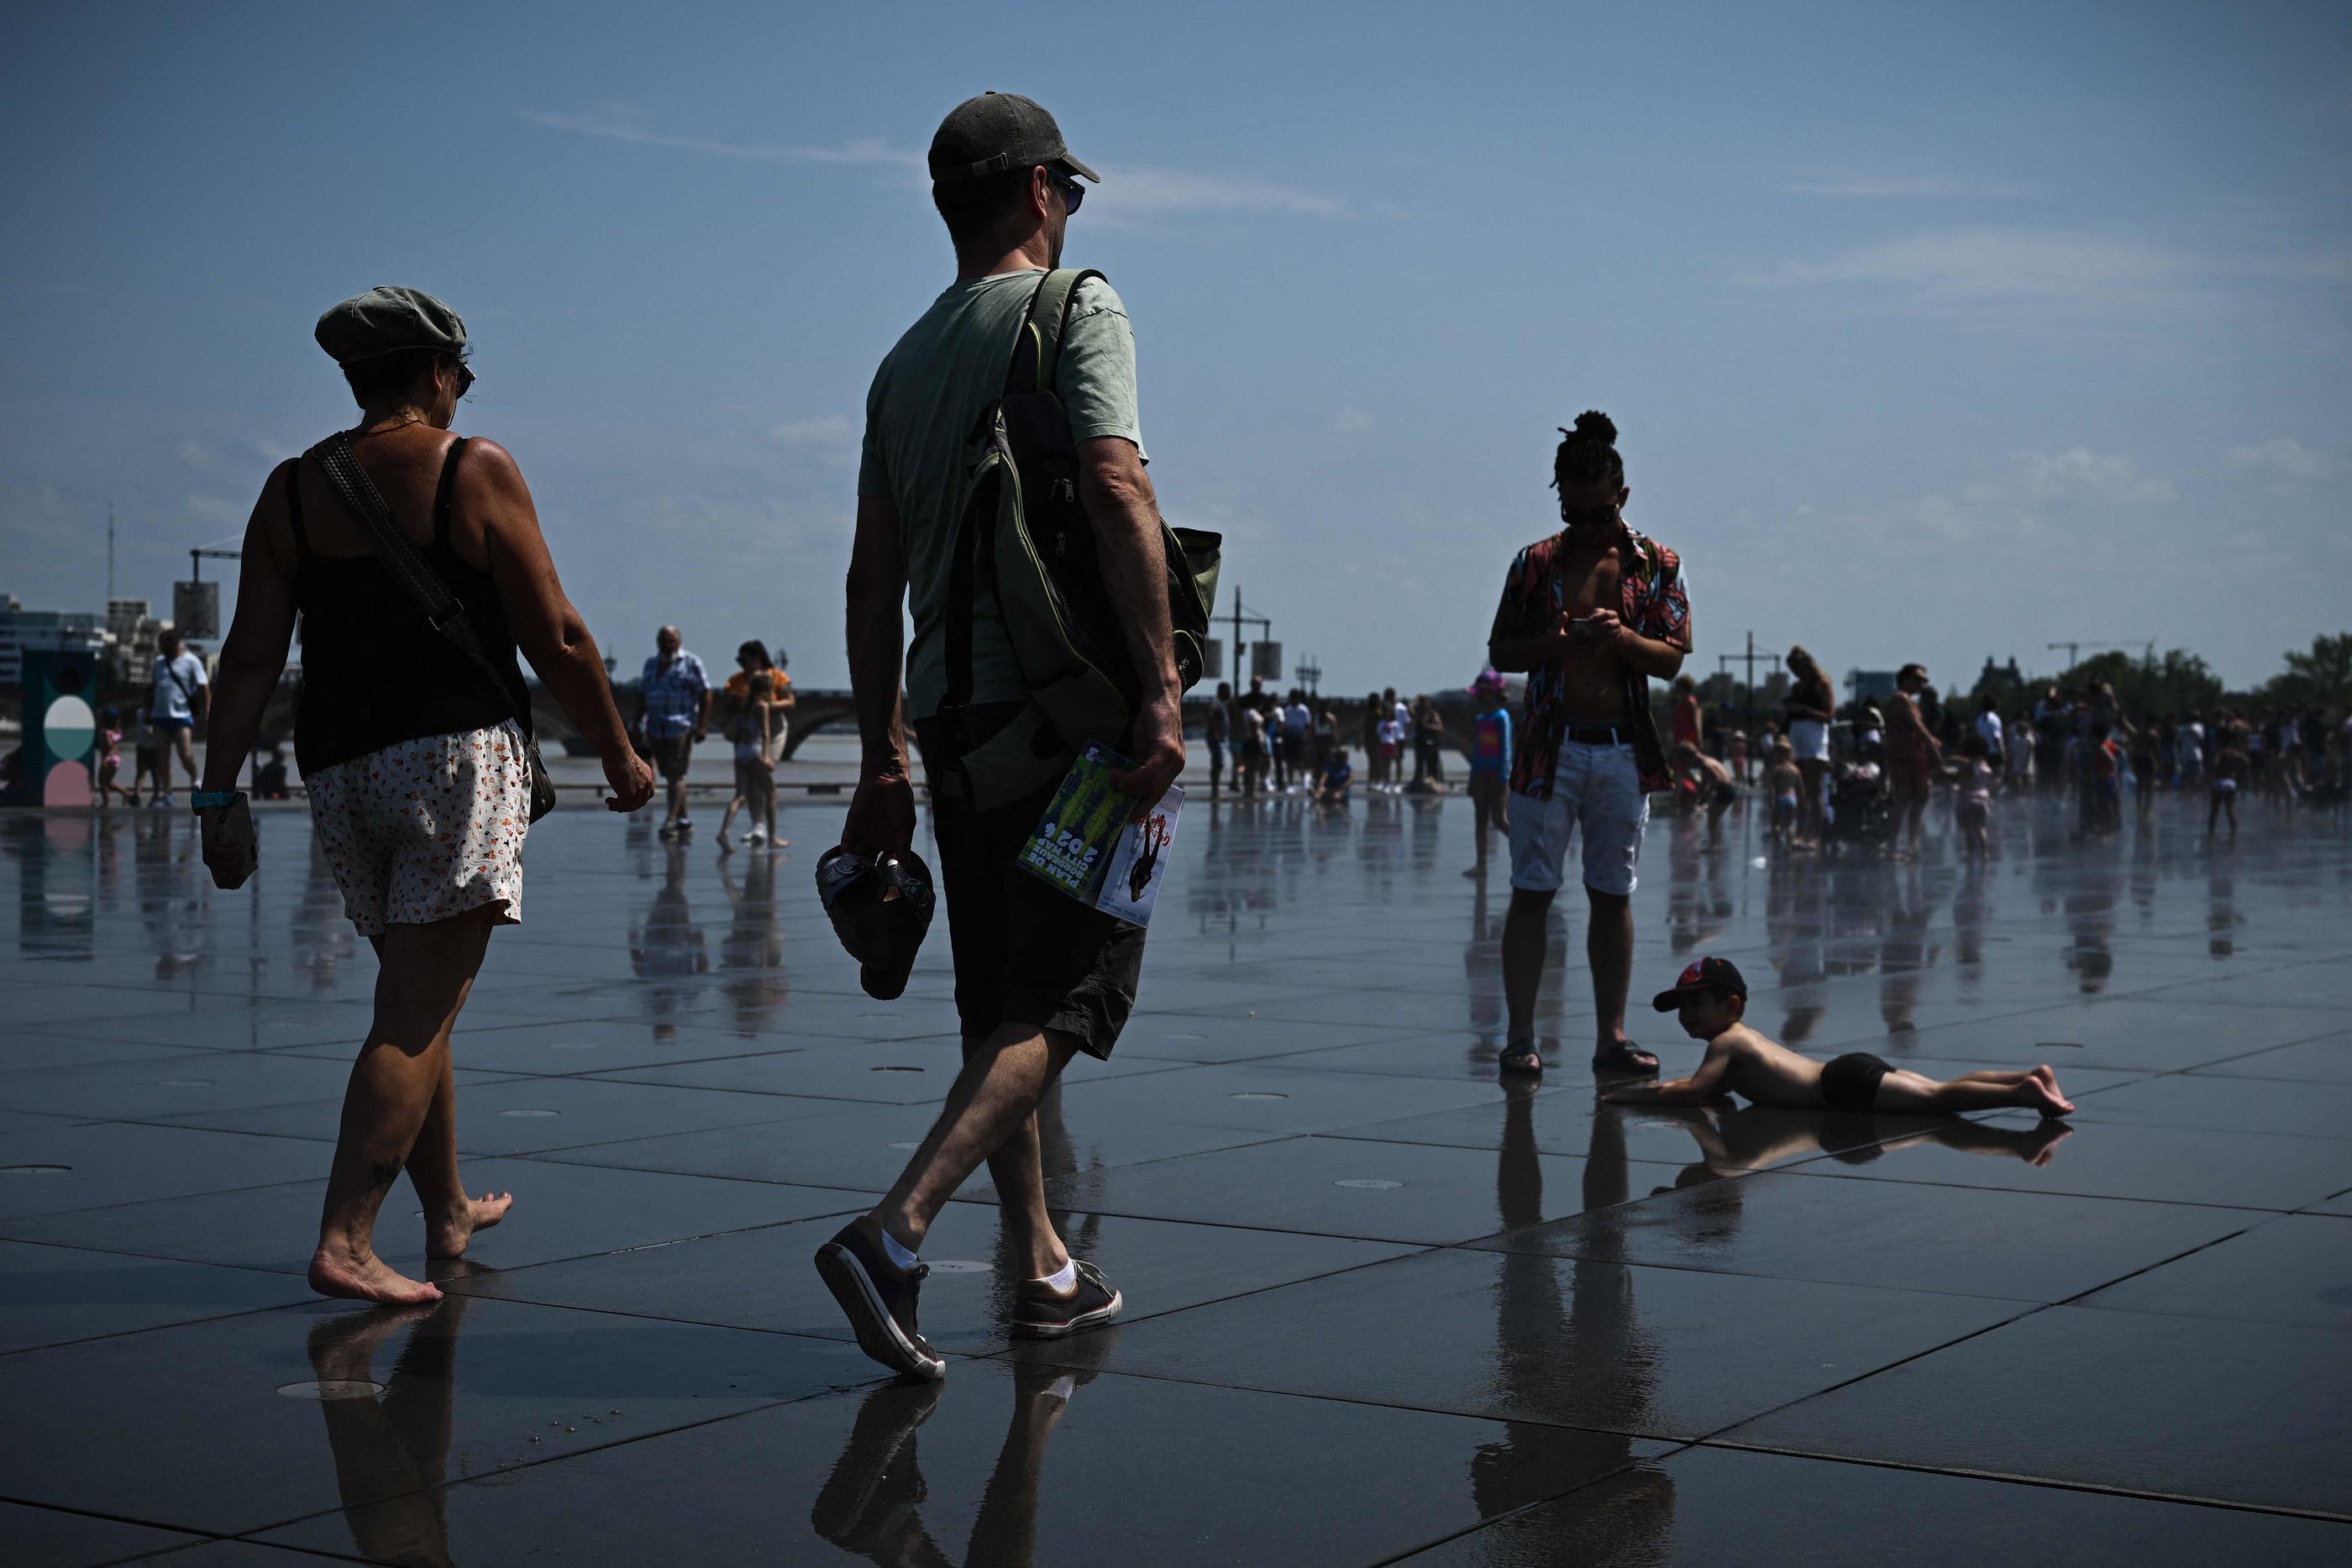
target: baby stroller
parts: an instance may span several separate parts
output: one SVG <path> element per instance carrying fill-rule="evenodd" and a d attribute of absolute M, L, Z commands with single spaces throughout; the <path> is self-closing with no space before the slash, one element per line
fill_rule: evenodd
<path fill-rule="evenodd" d="M 1826 837 L 1830 842 L 1881 846 L 1890 840 L 1894 824 L 1891 792 L 1881 766 L 1874 761 L 1845 761 L 1833 766 L 1830 781 L 1830 809 Z"/>

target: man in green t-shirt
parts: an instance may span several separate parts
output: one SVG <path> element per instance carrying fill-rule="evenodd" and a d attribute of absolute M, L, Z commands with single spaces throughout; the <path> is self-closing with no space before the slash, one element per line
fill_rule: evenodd
<path fill-rule="evenodd" d="M 1028 693 L 991 592 L 972 594 L 970 695 L 959 706 L 946 704 L 950 556 L 976 423 L 1003 393 L 1015 340 L 1044 272 L 1060 266 L 1065 227 L 1097 174 L 1069 153 L 1053 116 L 1025 97 L 989 92 L 958 106 L 941 124 L 929 152 L 934 202 L 954 241 L 958 277 L 887 355 L 869 390 L 847 600 L 848 650 L 864 756 L 843 842 L 859 854 L 905 854 L 915 828 L 902 723 L 910 718 L 934 781 L 1021 713 Z M 981 810 L 961 791 L 932 789 L 932 814 L 948 905 L 965 1065 L 937 1123 L 885 1199 L 820 1249 L 814 1261 L 869 1355 L 906 1375 L 938 1379 L 946 1368 L 917 1332 L 918 1249 L 940 1208 L 984 1160 L 998 1194 L 1006 1244 L 1026 1262 L 1012 1312 L 1014 1333 L 1051 1339 L 1109 1320 L 1123 1301 L 1091 1264 L 1072 1260 L 1046 1209 L 1034 1106 L 1076 1051 L 1107 1059 L 1135 1000 L 1145 933 L 1079 904 L 1014 864 L 1048 808 L 1059 780 L 1049 779 L 1029 797 Z M 1097 737 L 1136 758 L 1113 783 L 1143 808 L 1158 803 L 1183 765 L 1181 733 L 1160 520 L 1139 430 L 1133 336 L 1119 297 L 1097 278 L 1076 290 L 1052 387 L 1066 413 L 1078 455 L 1078 497 L 1096 535 L 1105 591 L 1121 621 L 1142 694 L 1131 735 Z M 914 622 L 911 647 L 904 642 L 902 605 Z"/>

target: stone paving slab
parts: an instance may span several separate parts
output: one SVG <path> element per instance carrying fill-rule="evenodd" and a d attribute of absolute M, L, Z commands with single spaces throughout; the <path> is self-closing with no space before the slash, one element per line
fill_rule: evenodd
<path fill-rule="evenodd" d="M 2352 1446 L 2342 1416 L 2352 1404 L 2352 1362 L 2342 1330 L 2053 1306 L 1849 1385 L 1761 1416 L 1722 1435 L 1730 1440 L 1798 1451 L 2327 1515 L 2352 1521 Z"/>
<path fill-rule="evenodd" d="M 1018 1347 L 1016 1358 L 1339 1399 L 1357 1399 L 1520 1422 L 1547 1422 L 1680 1441 L 1699 1437 L 1994 1327 L 2029 1308 L 1987 1298 L 1444 1249 L 1160 1318 L 1112 1333 Z"/>
<path fill-rule="evenodd" d="M 205 1264 L 126 1256 L 74 1247 L 0 1241 L 0 1354 L 266 1309 L 306 1303 L 312 1296 L 299 1273 L 276 1275 Z"/>
<path fill-rule="evenodd" d="M 2352 1529 L 2328 1521 L 1757 1452 L 1699 1446 L 1636 1464 L 1557 1500 L 1540 1504 L 1408 1559 L 1412 1568 L 1528 1568 L 1547 1563 L 1637 1563 L 1665 1568 L 1718 1568 L 1726 1563 L 1842 1568 L 1925 1561 L 2062 1567 L 2237 1561 L 2315 1567 L 2341 1563 Z"/>
<path fill-rule="evenodd" d="M 809 1265 L 815 1249 L 839 1230 L 843 1217 L 831 1217 L 533 1267 L 491 1270 L 453 1282 L 450 1288 L 510 1299 L 847 1341 L 851 1335 L 839 1310 Z M 1056 1220 L 1074 1249 L 1101 1268 L 1130 1300 L 1122 1324 L 1412 1254 L 1417 1249 L 1404 1245 L 1090 1214 L 1057 1214 Z M 1008 1255 L 992 1204 L 950 1203 L 927 1239 L 924 1253 L 932 1270 L 922 1303 L 924 1338 L 942 1353 L 966 1356 L 996 1354 L 1005 1348 L 1004 1328 L 1022 1267 Z"/>
<path fill-rule="evenodd" d="M 2345 1557 L 2352 1122 L 2352 841 L 2307 821 L 2208 843 L 2193 802 L 2161 801 L 2143 838 L 2080 842 L 2062 805 L 2003 801 L 1995 861 L 1962 866 L 1937 810 L 1922 862 L 1774 858 L 1739 810 L 1718 844 L 1668 811 L 1653 821 L 1637 894 L 1633 1034 L 1680 1071 L 1701 1049 L 1642 1003 L 1696 954 L 1731 956 L 1752 982 L 1751 1022 L 1819 1059 L 1858 1049 L 1936 1075 L 2049 1061 L 2081 1107 L 2065 1124 L 2011 1112 L 1948 1119 L 1597 1103 L 1580 903 L 1557 903 L 1536 1019 L 1549 1070 L 1537 1085 L 1497 1082 L 1504 883 L 1470 880 L 1465 801 L 1369 797 L 1343 813 L 1195 802 L 1150 940 L 1138 1009 L 1108 1065 L 1080 1061 L 1038 1114 L 1055 1218 L 1128 1297 L 1120 1323 L 1048 1344 L 1004 1337 L 1015 1259 L 981 1171 L 927 1242 L 923 1327 L 953 1362 L 943 1388 L 894 1385 L 855 1348 L 806 1255 L 890 1182 L 928 1127 L 961 1056 L 942 926 L 896 1002 L 867 998 L 809 892 L 810 852 L 837 831 L 839 802 L 787 806 L 792 849 L 769 858 L 656 842 L 646 821 L 562 811 L 532 831 L 527 924 L 499 932 L 455 1040 L 467 1183 L 518 1195 L 509 1221 L 429 1268 L 407 1185 L 385 1204 L 383 1255 L 449 1292 L 439 1308 L 378 1313 L 307 1301 L 303 1284 L 346 1073 L 375 978 L 298 811 L 270 816 L 256 882 L 234 896 L 211 889 L 184 821 L 0 817 L 0 1399 L 15 1437 L 0 1500 L 0 1561 L 272 1565 L 332 1560 L 1063 1563 L 2333 1562 Z M 278 1390 L 324 1378 L 355 1398 L 297 1400 Z"/>
<path fill-rule="evenodd" d="M 511 1191 L 517 1198 L 513 1219 L 474 1239 L 466 1260 L 425 1270 L 421 1214 L 405 1187 L 395 1187 L 379 1228 L 379 1254 L 411 1273 L 518 1266 L 624 1249 L 866 1207 L 873 1196 L 836 1189 L 719 1181 L 661 1173 L 562 1167 L 533 1160 L 470 1161 L 464 1173 L 475 1191 Z M 325 1183 L 322 1174 L 312 1180 L 1 1221 L 0 1233 L 11 1238 L 293 1274 L 304 1273 L 315 1246 Z M 295 1151 L 313 1173 L 323 1172 L 331 1150 L 329 1145 L 271 1140 Z"/>
<path fill-rule="evenodd" d="M 2086 1307 L 2352 1330 L 2352 1217 L 2298 1214 L 2270 1219 L 2228 1239 L 2091 1293 L 2075 1304 Z"/>
<path fill-rule="evenodd" d="M 13 1568 L 84 1568 L 140 1558 L 199 1540 L 191 1534 L 58 1510 L 0 1501 L 0 1551 Z"/>
<path fill-rule="evenodd" d="M 309 1513 L 404 1495 L 441 1479 L 488 1474 L 821 1391 L 856 1372 L 830 1343 L 454 1296 L 433 1310 L 357 1310 L 322 1303 L 0 1357 L 0 1405 L 45 1436 L 11 1457 L 8 1484 L 16 1498 L 153 1524 L 174 1522 L 221 1534 L 243 1533 Z M 325 1381 L 334 1397 L 299 1391 Z M 380 1395 L 349 1388 L 353 1383 L 382 1385 Z"/>
<path fill-rule="evenodd" d="M 454 1555 L 482 1561 L 665 1562 L 690 1520 L 694 1561 L 709 1565 L 881 1560 L 982 1564 L 1276 1563 L 1313 1567 L 1381 1562 L 1654 1454 L 1661 1446 L 1554 1427 L 1530 1428 L 1431 1412 L 1041 1367 L 980 1363 L 960 1367 L 955 1388 L 887 1386 L 804 1401 L 475 1483 L 452 1486 L 431 1500 L 326 1514 L 269 1533 L 266 1539 L 343 1551 L 444 1521 Z M 1471 1479 L 1500 1459 L 1509 1471 L 1483 1484 Z"/>

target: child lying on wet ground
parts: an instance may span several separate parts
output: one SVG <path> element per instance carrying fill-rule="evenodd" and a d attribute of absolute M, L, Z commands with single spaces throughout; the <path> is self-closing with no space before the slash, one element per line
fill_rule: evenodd
<path fill-rule="evenodd" d="M 1687 1078 L 1618 1089 L 1603 1097 L 1610 1102 L 1632 1104 L 1696 1104 L 1735 1092 L 1759 1105 L 1782 1108 L 1937 1114 L 2013 1106 L 2033 1109 L 2048 1119 L 2074 1112 L 2048 1065 L 2026 1071 L 1981 1071 L 1946 1082 L 1895 1067 L 1868 1053 L 1849 1053 L 1822 1065 L 1790 1051 L 1744 1025 L 1748 988 L 1737 967 L 1723 958 L 1705 957 L 1685 967 L 1675 987 L 1654 998 L 1657 1011 L 1678 1011 L 1685 1032 L 1708 1042 L 1700 1068 Z"/>

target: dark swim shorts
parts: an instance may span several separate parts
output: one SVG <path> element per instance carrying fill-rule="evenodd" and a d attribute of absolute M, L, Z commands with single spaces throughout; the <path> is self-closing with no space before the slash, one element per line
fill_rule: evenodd
<path fill-rule="evenodd" d="M 1871 1112 L 1880 1082 L 1891 1070 L 1889 1064 L 1873 1054 L 1857 1052 L 1843 1055 L 1826 1063 L 1821 1071 L 1820 1087 L 1825 1104 L 1833 1111 Z"/>

